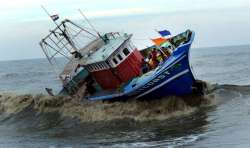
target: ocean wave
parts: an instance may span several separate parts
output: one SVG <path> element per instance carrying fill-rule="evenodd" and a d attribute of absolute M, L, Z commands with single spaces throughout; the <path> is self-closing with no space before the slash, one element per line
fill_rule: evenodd
<path fill-rule="evenodd" d="M 171 117 L 190 113 L 196 109 L 190 105 L 183 99 L 179 97 L 172 96 L 164 99 L 156 100 L 145 101 L 132 100 L 125 102 L 104 102 L 100 101 L 96 102 L 92 102 L 85 100 L 79 100 L 79 98 L 75 98 L 59 96 L 54 97 L 38 94 L 40 95 L 24 95 L 4 94 L 0 96 L 0 114 L 6 114 L 10 116 L 14 116 L 19 114 L 28 109 L 33 111 L 37 113 L 35 114 L 58 112 L 60 116 L 80 119 L 83 122 L 107 121 L 123 119 L 129 119 L 137 121 L 158 120 L 163 120 L 167 119 Z"/>
<path fill-rule="evenodd" d="M 188 136 L 176 138 L 175 139 L 161 140 L 158 141 L 142 142 L 124 143 L 120 144 L 116 144 L 105 146 L 101 146 L 104 148 L 108 148 L 127 147 L 164 147 L 169 148 L 182 147 L 189 144 L 194 142 L 198 140 L 202 135 L 188 135 Z"/>
<path fill-rule="evenodd" d="M 40 94 L 34 95 L 29 94 L 21 95 L 6 93 L 0 95 L 0 116 L 4 116 L 9 118 L 18 115 L 23 114 L 25 110 L 25 112 L 34 112 L 33 116 L 34 115 L 38 115 L 50 113 L 55 113 L 62 118 L 67 118 L 76 119 L 82 122 L 96 122 L 101 121 L 124 120 L 142 121 L 161 120 L 165 120 L 174 117 L 189 114 L 197 110 L 198 107 L 203 106 L 207 106 L 213 104 L 217 98 L 222 98 L 227 96 L 227 94 L 231 95 L 246 94 L 250 94 L 250 86 L 222 85 L 211 85 L 208 92 L 205 96 L 199 96 L 193 95 L 182 97 L 171 96 L 161 99 L 143 100 L 129 100 L 125 102 L 104 102 L 102 101 L 92 102 L 85 99 L 75 98 L 64 96 L 49 96 Z M 24 114 L 22 120 L 26 120 Z"/>

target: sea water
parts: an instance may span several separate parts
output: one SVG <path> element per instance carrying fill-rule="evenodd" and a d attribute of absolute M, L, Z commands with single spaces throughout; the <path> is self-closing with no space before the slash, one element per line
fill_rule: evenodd
<path fill-rule="evenodd" d="M 199 96 L 183 97 L 170 96 L 160 100 L 144 101 L 112 102 L 90 102 L 82 98 L 58 97 L 51 97 L 46 94 L 45 87 L 52 88 L 54 93 L 60 91 L 61 83 L 58 77 L 59 71 L 52 68 L 46 59 L 38 59 L 7 61 L 0 61 L 0 147 L 7 148 L 23 147 L 28 148 L 40 147 L 59 148 L 98 147 L 203 147 L 244 147 L 248 148 L 250 143 L 250 68 L 248 63 L 250 58 L 250 45 L 228 46 L 246 43 L 249 36 L 249 31 L 241 32 L 248 29 L 247 19 L 237 19 L 249 17 L 249 9 L 236 13 L 232 11 L 226 13 L 219 10 L 209 13 L 205 12 L 183 13 L 126 17 L 111 19 L 99 19 L 92 22 L 97 29 L 103 31 L 118 31 L 134 33 L 133 40 L 140 49 L 150 44 L 150 38 L 159 36 L 153 29 L 168 29 L 174 34 L 190 29 L 195 31 L 196 35 L 193 46 L 190 52 L 190 61 L 196 78 L 204 81 L 209 85 L 209 90 L 205 96 L 201 98 Z M 48 22 L 27 22 L 17 26 L 15 30 L 2 29 L 1 38 L 1 47 L 7 53 L 0 53 L 10 58 L 20 57 L 21 51 L 29 51 L 30 57 L 36 56 L 39 49 L 37 42 L 48 29 Z M 63 65 L 59 60 L 58 70 L 62 69 Z M 214 46 L 219 44 L 219 47 L 199 48 L 198 47 Z M 224 19 L 215 19 L 215 15 L 220 16 Z M 12 52 L 13 47 L 20 52 Z M 196 100 L 202 100 L 197 105 Z M 242 37 L 237 37 L 239 32 Z M 27 55 L 23 53 L 22 57 Z M 187 102 L 184 100 L 192 100 Z"/>
<path fill-rule="evenodd" d="M 106 102 L 84 102 L 67 97 L 50 97 L 46 95 L 44 88 L 49 87 L 56 91 L 60 89 L 61 85 L 54 71 L 45 59 L 38 59 L 0 62 L 0 90 L 1 94 L 0 99 L 0 147 L 7 147 L 11 148 L 16 147 L 49 147 L 54 148 L 61 147 L 65 148 L 78 147 L 228 147 L 250 147 L 250 89 L 250 81 L 249 77 L 250 71 L 249 65 L 247 64 L 250 58 L 250 45 L 241 46 L 233 46 L 191 49 L 191 62 L 196 78 L 207 82 L 212 88 L 206 96 L 202 105 L 194 106 L 187 104 L 182 98 L 171 96 L 162 100 L 146 101 L 140 102 L 136 101 L 108 103 Z"/>

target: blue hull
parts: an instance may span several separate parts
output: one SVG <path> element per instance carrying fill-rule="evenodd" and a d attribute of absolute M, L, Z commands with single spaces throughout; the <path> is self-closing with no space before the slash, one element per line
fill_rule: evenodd
<path fill-rule="evenodd" d="M 194 38 L 194 31 L 188 42 L 177 47 L 171 56 L 162 64 L 156 68 L 156 69 L 145 74 L 140 77 L 136 78 L 123 87 L 122 91 L 118 92 L 113 92 L 105 93 L 88 97 L 89 100 L 122 100 L 130 98 L 140 99 L 143 98 L 150 98 L 148 99 L 161 98 L 166 96 L 173 95 L 180 96 L 190 94 L 193 92 L 193 87 L 195 83 L 195 79 L 193 75 L 189 61 L 189 50 Z"/>

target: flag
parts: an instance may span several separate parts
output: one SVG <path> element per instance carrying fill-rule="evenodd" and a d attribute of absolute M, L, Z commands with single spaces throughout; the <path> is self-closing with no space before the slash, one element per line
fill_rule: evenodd
<path fill-rule="evenodd" d="M 52 15 L 50 16 L 53 21 L 55 21 L 59 19 L 59 15 L 55 14 L 56 15 Z"/>
<path fill-rule="evenodd" d="M 158 31 L 159 34 L 163 37 L 170 35 L 171 35 L 170 31 L 166 30 L 161 30 L 163 31 Z"/>
<path fill-rule="evenodd" d="M 154 42 L 155 45 L 159 46 L 163 43 L 167 42 L 169 40 L 161 37 L 159 38 L 151 39 L 153 43 Z"/>

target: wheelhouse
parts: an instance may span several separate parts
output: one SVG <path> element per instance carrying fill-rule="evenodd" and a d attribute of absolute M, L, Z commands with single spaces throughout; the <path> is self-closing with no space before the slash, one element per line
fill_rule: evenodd
<path fill-rule="evenodd" d="M 91 74 L 96 81 L 102 88 L 106 90 L 115 89 L 119 87 L 123 83 L 125 83 L 134 77 L 139 76 L 140 72 L 141 61 L 143 57 L 138 50 L 132 43 L 130 39 L 131 39 L 132 35 L 123 34 L 117 33 L 110 33 L 105 35 L 106 37 L 106 44 L 99 49 L 94 53 L 89 56 L 86 62 L 85 67 Z"/>

